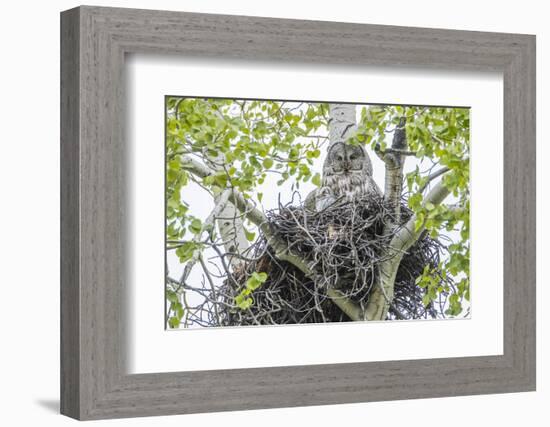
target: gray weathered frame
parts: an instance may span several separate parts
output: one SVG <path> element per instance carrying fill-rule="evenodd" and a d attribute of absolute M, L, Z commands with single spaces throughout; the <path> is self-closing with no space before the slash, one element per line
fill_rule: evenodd
<path fill-rule="evenodd" d="M 61 13 L 61 413 L 80 419 L 93 419 L 328 404 L 535 390 L 535 36 L 525 35 L 262 18 L 83 6 Z M 295 61 L 301 63 L 410 66 L 465 70 L 490 70 L 504 73 L 504 355 L 495 356 L 435 359 L 127 375 L 125 369 L 124 287 L 127 267 L 125 259 L 125 205 L 124 72 L 125 53 L 144 52 L 213 57 Z"/>

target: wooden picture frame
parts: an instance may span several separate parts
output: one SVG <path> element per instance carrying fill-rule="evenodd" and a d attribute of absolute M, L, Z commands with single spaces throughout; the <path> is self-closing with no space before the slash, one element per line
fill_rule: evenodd
<path fill-rule="evenodd" d="M 80 420 L 220 411 L 526 391 L 535 390 L 535 37 L 531 35 L 506 34 L 235 16 L 81 6 L 61 13 L 61 413 Z M 126 151 L 124 135 L 124 59 L 126 53 L 160 53 L 209 57 L 296 61 L 302 63 L 422 67 L 459 70 L 490 70 L 504 73 L 504 260 L 503 355 L 433 359 L 127 375 L 125 371 L 126 336 L 124 295 L 126 271 L 125 184 Z"/>

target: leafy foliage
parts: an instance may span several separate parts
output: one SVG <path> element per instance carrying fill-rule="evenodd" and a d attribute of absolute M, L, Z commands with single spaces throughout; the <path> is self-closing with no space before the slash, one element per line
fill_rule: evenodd
<path fill-rule="evenodd" d="M 277 175 L 277 185 L 292 182 L 293 188 L 299 189 L 301 183 L 309 181 L 319 187 L 322 178 L 313 168 L 315 161 L 321 157 L 328 138 L 328 104 L 271 101 L 166 97 L 166 232 L 167 250 L 174 250 L 181 264 L 187 263 L 206 248 L 201 236 L 206 232 L 213 236 L 217 231 L 191 214 L 190 200 L 186 200 L 184 189 L 191 182 L 196 182 L 214 197 L 224 188 L 234 188 L 260 207 L 265 196 L 259 189 L 270 173 Z M 456 316 L 462 313 L 464 299 L 469 300 L 469 119 L 469 110 L 462 108 L 383 106 L 359 106 L 358 129 L 351 142 L 385 150 L 393 132 L 402 117 L 406 117 L 407 149 L 414 153 L 418 167 L 405 175 L 406 195 L 409 207 L 416 216 L 418 229 L 424 227 L 432 238 L 449 239 L 448 256 L 440 262 L 439 271 L 456 279 L 458 286 L 453 290 L 441 282 L 430 268 L 426 268 L 417 280 L 418 286 L 427 290 L 424 305 L 428 305 L 443 292 L 450 293 L 446 315 Z M 167 280 L 168 325 L 173 328 L 178 327 L 185 314 L 181 287 L 172 280 Z M 452 193 L 451 204 L 434 206 L 423 201 L 430 184 L 430 176 L 443 168 L 448 171 L 439 178 Z M 254 291 L 268 278 L 265 272 L 254 272 L 234 302 L 239 309 L 246 310 L 253 302 Z M 214 172 L 202 180 L 185 170 L 183 160 L 185 156 L 193 158 L 210 167 Z M 245 229 L 246 240 L 253 242 L 258 236 L 250 227 Z"/>
<path fill-rule="evenodd" d="M 246 282 L 244 288 L 235 298 L 235 303 L 240 309 L 245 310 L 249 308 L 253 304 L 253 300 L 251 296 L 253 292 L 261 286 L 267 279 L 267 273 L 263 272 L 257 273 L 258 272 L 253 272 Z"/>

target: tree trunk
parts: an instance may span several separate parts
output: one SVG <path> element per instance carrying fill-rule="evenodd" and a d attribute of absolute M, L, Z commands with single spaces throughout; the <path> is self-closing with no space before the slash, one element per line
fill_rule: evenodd
<path fill-rule="evenodd" d="M 356 109 L 354 104 L 329 104 L 329 150 L 335 143 L 345 143 L 355 132 L 357 127 L 356 122 Z"/>
<path fill-rule="evenodd" d="M 406 122 L 405 117 L 401 117 L 398 125 L 394 132 L 391 148 L 394 151 L 389 151 L 384 154 L 383 158 L 386 170 L 384 196 L 385 200 L 394 214 L 394 220 L 391 226 L 400 225 L 400 210 L 402 190 L 403 180 L 403 172 L 405 157 L 398 151 L 407 149 L 407 143 L 405 126 Z"/>
<path fill-rule="evenodd" d="M 241 211 L 240 213 L 232 203 L 227 203 L 217 219 L 217 223 L 220 235 L 224 243 L 224 247 L 227 254 L 242 254 L 249 246 L 248 241 L 244 232 L 244 228 Z M 240 257 L 228 255 L 228 259 L 233 268 L 234 267 L 241 262 Z M 215 203 L 217 203 L 219 196 L 215 196 Z"/>
<path fill-rule="evenodd" d="M 241 262 L 241 258 L 234 256 L 230 254 L 243 254 L 245 250 L 250 246 L 245 234 L 242 213 L 231 203 L 226 203 L 221 212 L 217 215 L 216 220 L 217 225 L 224 247 L 229 263 L 233 268 Z M 231 166 L 225 164 L 222 155 L 215 158 L 205 156 L 209 162 L 214 172 L 219 172 L 229 168 Z M 221 192 L 214 196 L 214 203 L 219 204 Z"/>
<path fill-rule="evenodd" d="M 396 227 L 400 226 L 401 200 L 403 180 L 404 156 L 398 152 L 407 149 L 406 132 L 405 128 L 406 118 L 402 117 L 394 132 L 391 149 L 378 154 L 385 164 L 385 175 L 384 200 L 393 214 L 386 224 L 384 234 L 389 235 Z M 367 317 L 371 320 L 386 320 L 393 297 L 395 280 L 400 263 L 404 254 L 392 248 L 393 239 L 389 246 L 382 255 L 383 260 L 378 266 L 378 274 L 376 284 L 369 298 L 366 310 Z"/>

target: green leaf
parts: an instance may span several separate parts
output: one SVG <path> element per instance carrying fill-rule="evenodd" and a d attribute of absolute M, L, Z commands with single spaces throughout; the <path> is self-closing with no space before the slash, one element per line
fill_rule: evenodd
<path fill-rule="evenodd" d="M 170 317 L 168 321 L 169 327 L 173 329 L 175 329 L 179 327 L 180 323 L 180 319 L 179 319 L 176 317 Z"/>
<path fill-rule="evenodd" d="M 249 242 L 252 242 L 255 238 L 255 232 L 250 231 L 246 229 L 243 227 L 246 238 Z"/>
<path fill-rule="evenodd" d="M 416 211 L 420 206 L 420 204 L 422 199 L 422 195 L 417 193 L 412 195 L 411 195 L 408 200 L 409 207 L 413 210 Z"/>
<path fill-rule="evenodd" d="M 417 218 L 415 220 L 415 231 L 418 232 L 422 227 L 424 223 L 424 214 L 421 212 L 417 214 Z"/>
<path fill-rule="evenodd" d="M 194 234 L 198 234 L 202 229 L 202 224 L 200 220 L 196 218 L 194 218 L 191 222 L 188 228 L 189 228 L 189 231 Z"/>
<path fill-rule="evenodd" d="M 425 307 L 426 307 L 431 303 L 431 299 L 429 295 L 430 294 L 424 294 L 422 298 L 422 302 L 424 306 Z"/>
<path fill-rule="evenodd" d="M 196 243 L 190 242 L 184 242 L 181 246 L 176 249 L 176 254 L 182 264 L 190 260 L 193 256 L 194 252 L 197 247 Z"/>
<path fill-rule="evenodd" d="M 245 285 L 246 289 L 247 289 L 252 292 L 253 291 L 259 288 L 267 279 L 267 273 L 263 272 L 257 273 L 259 272 L 253 272 L 251 276 L 248 279 Z"/>
<path fill-rule="evenodd" d="M 269 158 L 265 158 L 262 163 L 265 169 L 270 169 L 273 165 L 274 162 L 273 159 Z"/>
<path fill-rule="evenodd" d="M 317 173 L 313 176 L 312 181 L 312 183 L 319 187 L 321 186 L 321 177 L 319 173 Z"/>
<path fill-rule="evenodd" d="M 255 278 L 254 279 L 261 283 L 263 283 L 266 281 L 267 277 L 267 273 L 263 272 L 253 272 L 251 276 Z"/>
<path fill-rule="evenodd" d="M 240 294 L 235 297 L 235 303 L 241 310 L 245 310 L 249 308 L 253 303 L 252 297 L 248 297 L 242 294 Z"/>
<path fill-rule="evenodd" d="M 176 292 L 171 291 L 167 290 L 169 291 L 166 291 L 166 299 L 172 303 L 178 303 L 179 301 Z"/>

